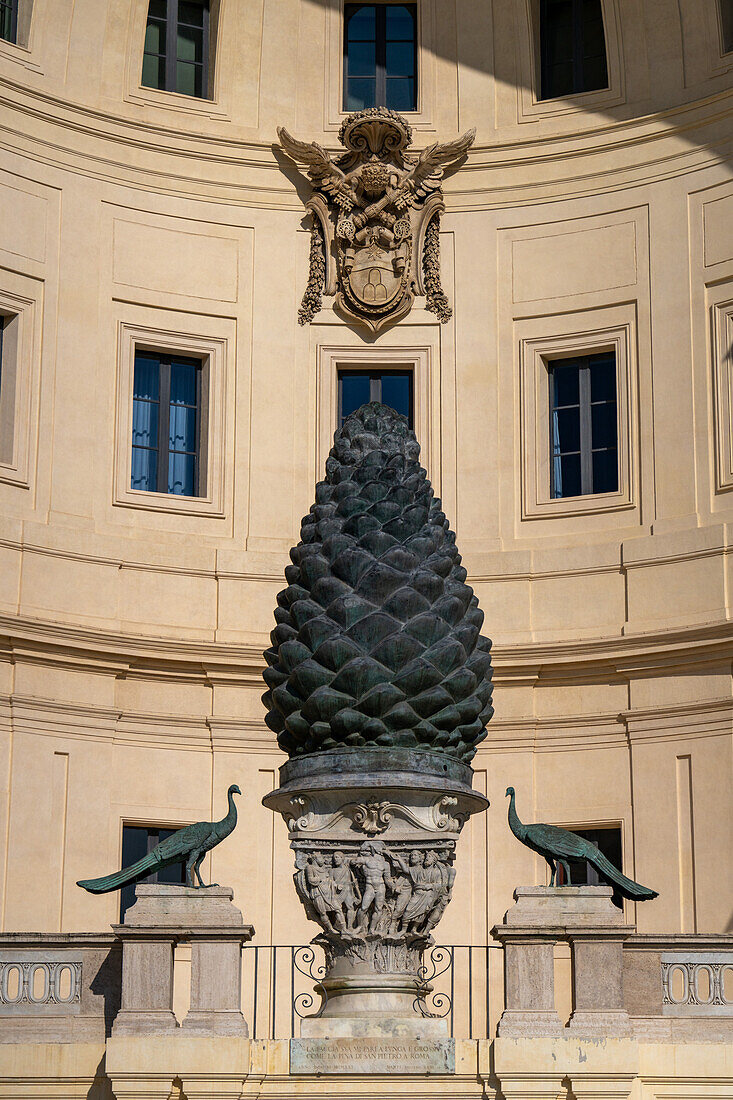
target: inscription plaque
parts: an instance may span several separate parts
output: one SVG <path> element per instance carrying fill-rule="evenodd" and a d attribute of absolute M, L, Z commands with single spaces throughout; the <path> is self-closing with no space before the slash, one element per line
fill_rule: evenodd
<path fill-rule="evenodd" d="M 375 1037 L 371 1038 L 290 1039 L 290 1074 L 388 1074 L 443 1075 L 455 1073 L 455 1041 L 451 1039 L 395 1039 Z"/>

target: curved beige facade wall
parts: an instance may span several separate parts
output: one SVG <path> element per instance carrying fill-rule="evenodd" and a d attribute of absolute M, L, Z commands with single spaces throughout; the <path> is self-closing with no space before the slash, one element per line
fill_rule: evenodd
<path fill-rule="evenodd" d="M 713 0 L 604 0 L 611 87 L 566 101 L 536 102 L 531 45 L 532 0 L 421 0 L 420 109 L 412 118 L 418 147 L 476 125 L 478 138 L 466 165 L 448 181 L 442 230 L 443 281 L 455 315 L 444 327 L 421 304 L 376 340 L 351 329 L 327 305 L 308 328 L 295 323 L 307 272 L 308 234 L 297 176 L 273 150 L 276 124 L 334 149 L 340 120 L 340 12 L 338 0 L 220 0 L 214 100 L 197 100 L 139 87 L 146 0 L 34 0 L 27 47 L 0 43 L 0 307 L 16 316 L 13 389 L 3 377 L 0 570 L 0 908 L 3 930 L 101 929 L 117 918 L 118 896 L 90 897 L 73 883 L 119 866 L 122 822 L 180 824 L 222 814 L 227 784 L 242 787 L 240 827 L 213 856 L 213 879 L 231 884 L 261 943 L 305 943 L 312 934 L 294 894 L 284 828 L 260 804 L 283 760 L 262 720 L 260 667 L 276 593 L 335 427 L 335 372 L 338 362 L 415 363 L 417 420 L 427 464 L 453 524 L 495 644 L 496 716 L 474 765 L 493 806 L 463 837 L 454 901 L 440 928 L 445 942 L 484 943 L 519 882 L 543 882 L 544 870 L 506 829 L 504 788 L 515 785 L 522 817 L 576 826 L 620 823 L 627 872 L 661 892 L 658 900 L 628 911 L 642 931 L 730 931 L 733 854 L 730 552 L 733 511 L 733 181 L 726 161 L 733 143 L 733 55 L 723 55 Z M 136 341 L 210 356 L 209 496 L 193 500 L 130 493 L 127 469 L 132 349 Z M 542 355 L 616 346 L 622 377 L 622 486 L 614 500 L 549 501 L 544 492 Z"/>

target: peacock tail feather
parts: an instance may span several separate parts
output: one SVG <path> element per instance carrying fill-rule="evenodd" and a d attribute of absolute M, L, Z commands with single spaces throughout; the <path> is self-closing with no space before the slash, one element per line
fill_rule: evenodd
<path fill-rule="evenodd" d="M 594 845 L 590 845 L 589 850 L 585 857 L 598 872 L 615 885 L 622 894 L 631 900 L 648 900 L 658 896 L 657 892 L 645 887 L 626 876 L 613 865 Z"/>
<path fill-rule="evenodd" d="M 92 893 L 102 893 L 111 891 L 136 881 L 150 873 L 153 868 L 165 865 L 154 850 L 130 866 L 107 876 L 86 880 L 78 880 L 77 885 Z"/>

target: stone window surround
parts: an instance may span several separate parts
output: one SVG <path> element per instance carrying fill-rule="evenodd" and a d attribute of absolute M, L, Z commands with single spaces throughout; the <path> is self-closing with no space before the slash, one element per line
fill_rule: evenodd
<path fill-rule="evenodd" d="M 711 305 L 713 383 L 713 403 L 715 466 L 715 489 L 718 493 L 730 491 L 733 486 L 733 301 L 730 282 L 720 289 L 727 294 L 727 299 Z"/>
<path fill-rule="evenodd" d="M 718 45 L 719 53 L 721 61 L 726 61 L 730 62 L 733 51 L 733 43 L 730 43 L 726 49 L 726 37 L 722 5 L 726 0 L 716 0 L 715 11 L 711 14 L 717 25 Z"/>
<path fill-rule="evenodd" d="M 437 0 L 414 0 L 417 8 L 417 111 L 401 112 L 413 128 L 419 131 L 435 129 L 435 115 L 436 105 L 434 44 L 436 32 L 435 25 Z M 344 0 L 330 0 L 327 11 L 326 48 L 324 52 L 325 74 L 324 132 L 336 131 L 350 112 L 343 109 L 344 95 L 343 83 L 344 71 L 343 56 L 344 34 Z M 400 0 L 385 0 L 396 4 Z"/>
<path fill-rule="evenodd" d="M 546 519 L 623 510 L 636 507 L 636 475 L 633 459 L 636 434 L 635 369 L 635 334 L 631 321 L 625 324 L 594 328 L 565 335 L 520 338 L 519 355 L 521 399 L 521 520 Z M 616 356 L 619 476 L 619 489 L 613 493 L 551 498 L 550 455 L 550 396 L 548 363 L 555 359 L 594 354 L 612 349 Z"/>
<path fill-rule="evenodd" d="M 733 52 L 725 52 L 720 0 L 712 0 L 708 3 L 700 4 L 698 0 L 679 0 L 679 4 L 682 32 L 682 47 L 684 67 L 684 83 L 686 88 L 692 88 L 728 73 L 733 69 Z M 712 94 L 701 91 L 697 94 Z"/>
<path fill-rule="evenodd" d="M 338 422 L 338 371 L 344 369 L 412 369 L 413 376 L 414 429 L 421 446 L 421 460 L 427 471 L 436 494 L 440 496 L 440 433 L 439 408 L 440 378 L 434 350 L 430 345 L 403 347 L 352 347 L 323 345 L 318 348 L 317 363 L 317 408 L 316 412 L 317 432 L 317 468 L 322 476 Z"/>
<path fill-rule="evenodd" d="M 541 100 L 539 96 L 540 83 L 539 0 L 515 0 L 517 27 L 519 81 L 517 87 L 517 122 L 536 122 L 538 119 L 571 114 L 585 113 L 598 107 L 604 109 L 624 103 L 626 96 L 621 34 L 617 0 L 601 0 L 606 47 L 609 87 L 553 99 Z"/>
<path fill-rule="evenodd" d="M 209 29 L 209 95 L 201 98 L 162 89 L 149 88 L 142 85 L 142 66 L 149 0 L 145 0 L 135 6 L 130 22 L 127 53 L 127 67 L 125 99 L 131 102 L 169 110 L 177 110 L 222 120 L 230 120 L 229 106 L 224 102 L 226 91 L 220 79 L 220 36 L 222 7 L 227 0 L 210 0 Z"/>
<path fill-rule="evenodd" d="M 34 0 L 17 0 L 17 20 L 16 37 L 15 41 L 10 41 L 6 39 L 0 39 L 2 43 L 3 47 L 9 47 L 13 50 L 29 50 Z"/>
<path fill-rule="evenodd" d="M 38 280 L 4 270 L 0 276 L 2 282 L 0 292 L 0 314 L 13 319 L 3 334 L 3 360 L 0 394 L 0 481 L 26 489 L 31 487 L 32 458 L 35 452 L 36 414 L 40 384 L 40 331 L 43 284 Z"/>
<path fill-rule="evenodd" d="M 225 499 L 226 371 L 227 339 L 179 332 L 120 322 L 118 328 L 117 431 L 113 505 L 195 516 L 225 518 Z M 202 409 L 201 422 L 201 468 L 206 471 L 206 483 L 200 496 L 188 497 L 131 488 L 133 378 L 135 353 L 138 348 L 202 359 L 203 387 L 207 399 Z"/>

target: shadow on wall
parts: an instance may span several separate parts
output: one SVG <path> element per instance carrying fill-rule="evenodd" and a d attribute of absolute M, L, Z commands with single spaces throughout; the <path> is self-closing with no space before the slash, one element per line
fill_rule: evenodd
<path fill-rule="evenodd" d="M 603 114 L 613 121 L 626 121 L 680 105 L 733 87 L 733 70 L 720 65 L 722 43 L 716 0 L 712 0 L 702 19 L 698 0 L 643 0 L 636 6 L 620 4 L 618 0 L 599 0 L 603 11 L 609 79 L 619 93 L 608 102 L 591 92 L 564 95 L 555 102 L 587 109 L 589 120 Z M 461 2 L 443 5 L 442 0 L 423 0 L 427 33 L 420 39 L 434 56 L 471 72 L 493 76 L 495 84 L 532 93 L 539 82 L 539 25 L 541 0 L 491 0 L 487 3 Z M 485 120 L 461 118 L 459 129 L 478 124 L 477 148 L 490 144 L 490 134 L 497 129 L 495 105 L 488 101 Z M 620 85 L 630 89 L 632 81 L 613 76 L 613 57 L 626 64 L 643 60 L 645 71 L 635 70 L 633 85 L 644 94 L 630 92 L 626 102 Z M 331 14 L 334 9 L 334 0 L 304 0 L 307 4 Z M 687 132 L 684 139 L 696 145 L 696 134 Z M 688 65 L 688 52 L 696 55 L 695 64 Z M 545 120 L 552 127 L 552 110 Z M 530 140 L 540 135 L 529 132 Z"/>
<path fill-rule="evenodd" d="M 90 990 L 95 996 L 104 998 L 105 1038 L 110 1036 L 113 1022 L 120 1008 L 121 998 L 122 954 L 118 947 L 114 947 L 109 952 L 90 983 Z"/>

